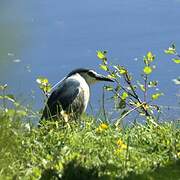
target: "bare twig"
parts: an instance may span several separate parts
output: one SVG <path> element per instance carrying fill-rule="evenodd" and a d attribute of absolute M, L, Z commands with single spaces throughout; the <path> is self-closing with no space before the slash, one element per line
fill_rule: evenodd
<path fill-rule="evenodd" d="M 115 126 L 117 127 L 123 119 L 127 116 L 132 112 L 141 107 L 145 104 L 143 103 L 141 103 L 141 104 L 135 107 L 124 114 L 121 118 L 116 121 Z"/>

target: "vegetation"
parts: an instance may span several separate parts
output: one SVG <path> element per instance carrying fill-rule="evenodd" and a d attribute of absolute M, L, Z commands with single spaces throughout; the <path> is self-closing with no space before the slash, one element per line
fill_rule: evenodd
<path fill-rule="evenodd" d="M 31 124 L 34 116 L 38 120 L 38 113 L 33 112 L 28 108 L 21 106 L 13 95 L 6 93 L 7 85 L 0 86 L 0 98 L 1 102 L 0 111 L 0 179 L 99 179 L 178 179 L 180 175 L 180 121 L 158 123 L 157 114 L 161 109 L 153 102 L 160 97 L 163 93 L 155 90 L 158 84 L 156 80 L 150 80 L 150 76 L 156 67 L 151 63 L 154 63 L 155 57 L 152 52 L 148 52 L 143 60 L 144 66 L 142 72 L 142 80 L 135 81 L 126 68 L 120 65 L 113 65 L 107 61 L 107 52 L 102 51 L 98 51 L 97 55 L 101 62 L 100 68 L 106 71 L 110 77 L 116 81 L 115 86 L 106 86 L 105 89 L 111 92 L 116 109 L 120 114 L 115 122 L 108 123 L 105 116 L 99 120 L 84 114 L 80 121 L 67 124 L 59 121 L 49 122 L 44 121 L 41 127 Z M 122 120 L 131 113 L 136 113 L 147 122 L 143 124 L 135 122 L 125 128 L 121 126 Z M 46 78 L 39 77 L 37 81 L 46 98 L 52 87 Z M 178 58 L 179 56 L 176 52 L 174 44 L 164 52 L 174 55 L 173 61 L 178 64 L 179 62 Z"/>
<path fill-rule="evenodd" d="M 37 128 L 27 123 L 22 123 L 18 115 L 13 119 L 8 114 L 0 115 L 0 179 L 57 179 L 110 179 L 127 177 L 132 178 L 138 176 L 144 178 L 163 177 L 163 180 L 167 177 L 180 177 L 179 169 L 180 167 L 179 161 L 180 157 L 180 135 L 179 122 L 175 123 L 167 123 L 159 124 L 158 127 L 151 123 L 144 125 L 135 123 L 134 125 L 125 129 L 118 128 L 113 125 L 105 123 L 96 123 L 92 117 L 83 116 L 82 121 L 77 124 L 71 122 L 71 127 L 61 126 L 60 122 L 46 122 L 41 128 Z M 173 171 L 166 172 L 166 177 L 161 173 L 155 174 L 151 173 L 155 170 L 163 171 L 167 166 L 174 167 Z"/>

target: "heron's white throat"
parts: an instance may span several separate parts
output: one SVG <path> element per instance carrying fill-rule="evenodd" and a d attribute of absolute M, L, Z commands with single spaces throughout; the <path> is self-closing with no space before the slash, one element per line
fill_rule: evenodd
<path fill-rule="evenodd" d="M 79 90 L 81 92 L 83 92 L 84 96 L 84 111 L 86 110 L 90 97 L 90 89 L 88 83 L 86 81 L 80 74 L 77 73 L 73 75 L 67 78 L 70 79 L 80 82 L 78 83 L 80 83 Z"/>

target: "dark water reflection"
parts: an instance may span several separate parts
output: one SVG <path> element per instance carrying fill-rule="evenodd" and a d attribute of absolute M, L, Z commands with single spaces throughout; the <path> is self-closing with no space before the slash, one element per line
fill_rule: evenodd
<path fill-rule="evenodd" d="M 161 0 L 157 1 L 151 0 L 138 0 L 134 1 L 128 0 L 124 1 L 114 0 L 103 0 L 98 1 L 92 0 L 62 1 L 56 0 L 52 1 L 48 0 L 33 0 L 29 1 L 19 0 L 2 0 L 0 3 L 0 71 L 1 83 L 7 82 L 14 93 L 23 99 L 27 99 L 31 93 L 32 89 L 35 93 L 35 107 L 41 107 L 41 102 L 40 93 L 37 87 L 35 80 L 39 75 L 48 77 L 51 82 L 55 83 L 71 70 L 78 67 L 90 67 L 98 70 L 98 62 L 95 51 L 99 49 L 108 50 L 109 55 L 114 63 L 122 64 L 129 68 L 136 76 L 140 72 L 142 67 L 140 62 L 143 56 L 148 50 L 152 50 L 157 56 L 157 70 L 154 74 L 154 78 L 159 80 L 160 84 L 160 89 L 162 89 L 165 95 L 158 103 L 164 105 L 176 106 L 178 102 L 175 94 L 179 91 L 178 87 L 173 84 L 171 80 L 179 75 L 179 66 L 173 64 L 168 56 L 163 54 L 163 50 L 173 41 L 175 41 L 180 52 L 180 23 L 178 23 L 180 16 L 179 10 L 180 8 L 180 0 Z M 100 93 L 102 93 L 102 84 L 93 87 L 92 105 L 96 108 Z"/>

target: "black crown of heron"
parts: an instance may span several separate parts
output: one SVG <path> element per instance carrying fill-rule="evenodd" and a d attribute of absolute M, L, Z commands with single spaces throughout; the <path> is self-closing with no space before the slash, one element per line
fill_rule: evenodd
<path fill-rule="evenodd" d="M 89 69 L 80 68 L 72 71 L 63 79 L 59 82 L 57 88 L 55 88 L 50 95 L 47 100 L 41 119 L 52 119 L 56 118 L 58 119 L 63 117 L 66 121 L 68 120 L 68 116 L 72 115 L 73 116 L 80 117 L 82 113 L 86 110 L 89 101 L 90 95 L 90 85 L 100 81 L 106 81 L 113 82 L 113 80 L 103 75 L 99 74 L 93 70 Z"/>

